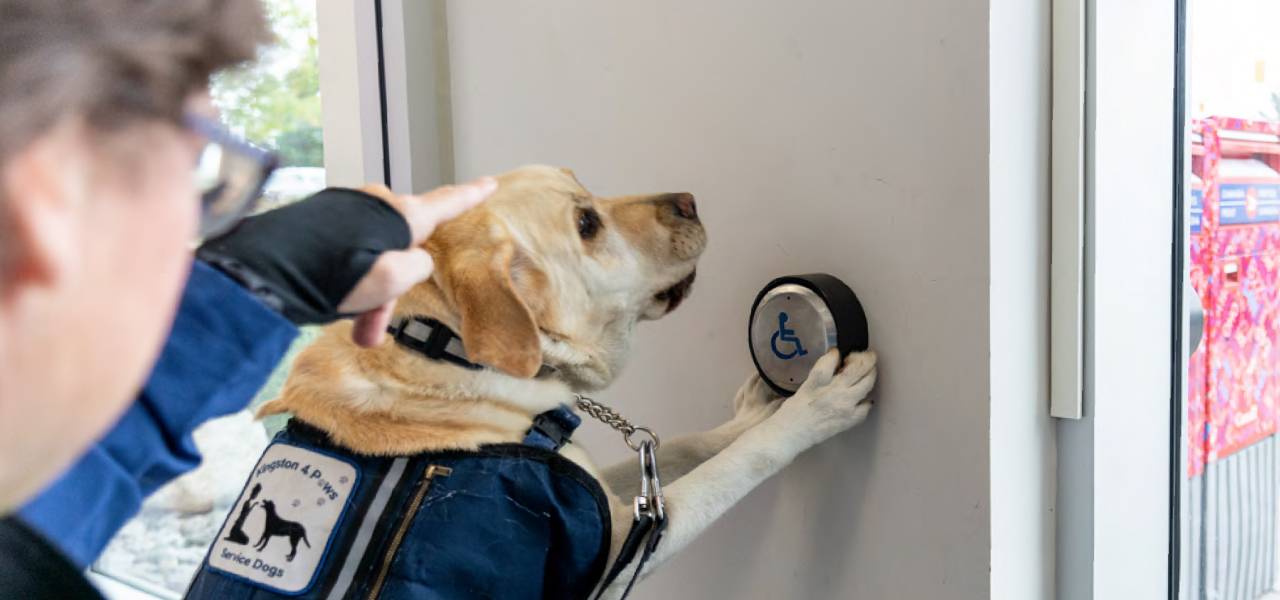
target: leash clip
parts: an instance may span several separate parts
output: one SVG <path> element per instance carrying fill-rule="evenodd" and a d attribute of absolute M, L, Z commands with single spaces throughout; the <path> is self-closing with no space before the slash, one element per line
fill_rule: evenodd
<path fill-rule="evenodd" d="M 642 452 L 642 445 L 650 442 L 642 442 L 638 444 L 632 441 L 632 435 L 637 432 L 642 432 L 650 438 L 652 445 L 655 449 L 660 446 L 660 440 L 659 436 L 647 427 L 641 426 L 633 426 L 630 431 L 624 432 L 624 440 L 628 447 L 637 452 Z"/>
<path fill-rule="evenodd" d="M 627 599 L 646 563 L 656 550 L 667 524 L 667 517 L 656 455 L 661 442 L 659 436 L 652 430 L 646 427 L 633 425 L 624 417 L 609 407 L 583 395 L 575 394 L 576 406 L 581 410 L 622 434 L 626 445 L 637 453 L 640 465 L 640 489 L 633 502 L 633 522 L 614 562 L 599 587 L 595 598 L 599 600 L 603 593 L 629 565 L 639 557 L 638 563 L 621 597 Z M 632 438 L 639 431 L 649 438 L 638 441 Z"/>
<path fill-rule="evenodd" d="M 665 504 L 656 456 L 657 443 L 656 438 L 654 443 L 642 442 L 640 452 L 644 481 L 642 485 L 642 493 L 651 485 L 652 489 L 648 499 L 654 516 L 660 523 L 666 520 Z"/>

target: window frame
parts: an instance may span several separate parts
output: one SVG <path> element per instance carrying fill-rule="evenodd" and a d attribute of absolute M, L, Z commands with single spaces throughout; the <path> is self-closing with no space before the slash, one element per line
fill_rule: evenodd
<path fill-rule="evenodd" d="M 1131 598 L 1177 595 L 1177 488 L 1179 417 L 1181 357 L 1171 359 L 1182 344 L 1180 293 L 1171 300 L 1169 291 L 1180 289 L 1182 243 L 1173 235 L 1186 207 L 1178 196 L 1174 160 L 1177 146 L 1175 98 L 1169 98 L 1177 80 L 1179 11 L 1175 3 L 1147 0 L 1118 3 L 1089 0 L 1086 9 L 1085 227 L 1084 244 L 1084 417 L 1077 421 L 1058 421 L 1057 592 L 1059 598 Z"/>
<path fill-rule="evenodd" d="M 384 89 L 385 89 L 380 29 L 382 0 L 316 0 L 320 48 L 319 52 L 323 139 L 325 150 L 324 162 L 327 185 L 358 187 L 371 183 L 387 183 Z"/>

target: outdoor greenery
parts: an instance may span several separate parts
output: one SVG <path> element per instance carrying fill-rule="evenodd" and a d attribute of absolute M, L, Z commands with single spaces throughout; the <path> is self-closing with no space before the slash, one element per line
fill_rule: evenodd
<path fill-rule="evenodd" d="M 322 167 L 321 102 L 319 90 L 318 51 L 314 0 L 273 0 L 265 3 L 277 42 L 262 50 L 257 61 L 241 68 L 216 74 L 212 84 L 212 97 L 221 111 L 223 121 L 234 131 L 255 143 L 269 148 L 281 154 L 282 166 Z"/>

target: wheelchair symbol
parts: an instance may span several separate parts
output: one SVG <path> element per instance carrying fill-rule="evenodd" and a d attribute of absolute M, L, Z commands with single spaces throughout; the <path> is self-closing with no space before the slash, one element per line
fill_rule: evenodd
<path fill-rule="evenodd" d="M 780 312 L 778 319 L 779 320 L 778 331 L 774 332 L 771 338 L 771 348 L 774 354 L 780 359 L 787 360 L 800 356 L 804 356 L 808 353 L 803 347 L 799 338 L 795 336 L 795 331 L 786 327 L 789 316 L 786 312 Z M 789 353 L 784 353 L 780 351 L 778 345 L 779 341 L 792 344 L 793 348 Z"/>

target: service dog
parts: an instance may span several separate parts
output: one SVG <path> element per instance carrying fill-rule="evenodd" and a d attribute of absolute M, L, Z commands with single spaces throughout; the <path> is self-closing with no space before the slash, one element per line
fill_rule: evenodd
<path fill-rule="evenodd" d="M 301 463 L 323 463 L 334 501 L 348 505 L 316 518 L 329 532 L 327 557 L 293 583 L 259 586 L 293 595 L 309 589 L 317 597 L 549 597 L 622 596 L 637 567 L 634 562 L 614 581 L 601 587 L 605 567 L 615 563 L 632 524 L 639 477 L 635 459 L 600 469 L 576 443 L 557 444 L 546 469 L 531 469 L 519 462 L 538 453 L 519 449 L 529 438 L 536 418 L 573 404 L 575 394 L 605 390 L 625 365 L 636 325 L 668 315 L 688 297 L 707 238 L 693 195 L 681 193 L 602 198 L 590 193 L 568 169 L 532 165 L 501 175 L 499 190 L 483 205 L 439 227 L 425 245 L 436 265 L 433 277 L 401 298 L 395 313 L 456 336 L 446 359 L 435 359 L 393 340 L 369 350 L 350 342 L 351 324 L 334 324 L 300 355 L 280 397 L 261 408 L 260 415 L 293 414 L 288 453 L 262 459 L 302 482 Z M 855 353 L 842 360 L 835 352 L 820 358 L 799 393 L 781 400 L 754 374 L 737 390 L 732 418 L 712 430 L 663 441 L 655 453 L 664 480 L 668 528 L 640 578 L 679 552 L 743 497 L 807 449 L 863 421 L 873 404 L 867 399 L 876 381 L 875 353 Z M 218 567 L 216 546 L 192 590 L 193 597 L 220 594 L 218 572 L 234 570 L 234 554 Z M 578 488 L 603 491 L 599 519 L 574 498 Z M 538 485 L 520 484 L 520 473 L 532 473 Z M 589 581 L 557 581 L 556 569 L 573 571 L 564 578 Z M 545 473 L 572 474 L 570 485 Z M 479 455 L 491 462 L 468 462 Z"/>

